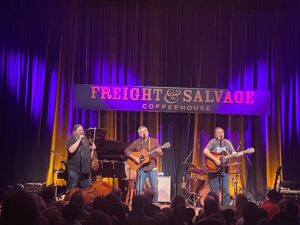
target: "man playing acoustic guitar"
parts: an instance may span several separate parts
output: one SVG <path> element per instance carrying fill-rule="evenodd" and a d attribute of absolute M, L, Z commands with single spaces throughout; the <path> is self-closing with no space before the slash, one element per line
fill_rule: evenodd
<path fill-rule="evenodd" d="M 153 201 L 154 202 L 158 202 L 158 190 L 157 157 L 162 157 L 163 153 L 158 143 L 157 139 L 149 137 L 149 133 L 147 127 L 141 125 L 138 129 L 138 133 L 140 138 L 136 140 L 130 145 L 125 149 L 125 153 L 133 163 L 133 165 L 136 165 L 137 175 L 137 179 L 136 186 L 137 194 L 142 194 L 143 188 L 147 177 L 148 178 L 152 189 L 155 195 Z M 148 157 L 147 154 L 141 152 L 151 152 L 151 153 Z M 145 155 L 147 157 L 142 157 Z M 130 165 L 128 166 L 133 168 Z"/>
<path fill-rule="evenodd" d="M 222 194 L 222 205 L 228 205 L 230 201 L 230 198 L 228 184 L 229 180 L 228 169 L 228 162 L 226 165 L 226 162 L 222 163 L 222 157 L 230 155 L 234 157 L 239 155 L 235 151 L 232 144 L 228 139 L 224 139 L 224 129 L 220 127 L 216 127 L 214 131 L 214 138 L 209 141 L 203 152 L 206 158 L 205 163 L 208 170 L 208 174 L 210 189 L 217 194 L 220 187 Z M 223 169 L 223 164 L 224 166 L 224 172 Z M 221 184 L 223 180 L 223 185 Z"/>

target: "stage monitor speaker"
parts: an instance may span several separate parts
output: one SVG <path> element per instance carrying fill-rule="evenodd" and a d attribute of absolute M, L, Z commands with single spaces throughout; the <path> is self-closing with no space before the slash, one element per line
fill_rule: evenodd
<path fill-rule="evenodd" d="M 165 203 L 170 203 L 171 201 L 171 176 L 158 176 L 158 202 Z"/>

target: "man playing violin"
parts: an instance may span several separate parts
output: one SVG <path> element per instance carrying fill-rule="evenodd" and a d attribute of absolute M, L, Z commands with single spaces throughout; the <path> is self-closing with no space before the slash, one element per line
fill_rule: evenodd
<path fill-rule="evenodd" d="M 158 143 L 157 139 L 150 137 L 149 136 L 148 128 L 142 125 L 138 129 L 138 133 L 140 138 L 136 140 L 130 145 L 125 149 L 125 154 L 138 165 L 140 165 L 137 173 L 137 177 L 136 186 L 137 194 L 142 194 L 143 189 L 145 182 L 148 177 L 150 185 L 154 193 L 154 197 L 153 202 L 158 202 L 158 190 L 157 157 L 162 157 L 163 153 Z M 154 150 L 152 149 L 157 149 L 149 156 L 150 158 L 148 162 L 143 164 L 143 161 L 138 157 L 133 154 L 133 152 L 137 152 L 143 150 L 141 149 L 146 149 L 148 152 Z"/>
<path fill-rule="evenodd" d="M 203 152 L 206 157 L 216 166 L 216 171 L 209 171 L 208 169 L 208 174 L 210 189 L 217 194 L 220 187 L 222 194 L 222 201 L 221 201 L 223 205 L 228 205 L 230 201 L 229 189 L 228 184 L 229 180 L 228 169 L 228 165 L 222 163 L 222 155 L 224 154 L 228 155 L 229 154 L 233 156 L 237 156 L 237 152 L 234 149 L 232 143 L 228 139 L 224 139 L 224 129 L 220 127 L 216 127 L 214 130 L 214 138 L 209 141 Z M 217 154 L 221 157 L 216 157 Z"/>
<path fill-rule="evenodd" d="M 68 141 L 66 147 L 67 147 L 68 155 L 67 161 L 68 179 L 67 186 L 68 184 L 68 190 L 72 188 L 78 187 L 83 189 L 89 187 L 91 180 L 91 168 L 92 166 L 91 159 L 95 151 L 96 147 L 94 143 L 90 144 L 88 140 L 84 135 L 84 130 L 81 124 L 77 124 L 73 127 L 73 131 Z"/>

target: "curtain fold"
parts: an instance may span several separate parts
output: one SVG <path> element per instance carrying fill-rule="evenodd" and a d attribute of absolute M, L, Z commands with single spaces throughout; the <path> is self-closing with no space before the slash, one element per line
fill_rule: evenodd
<path fill-rule="evenodd" d="M 1 184 L 5 185 L 17 183 L 38 181 L 52 183 L 52 168 L 58 168 L 67 155 L 65 144 L 74 124 L 79 122 L 85 127 L 99 127 L 107 129 L 107 139 L 131 143 L 137 136 L 137 129 L 142 123 L 148 127 L 151 135 L 159 140 L 162 144 L 168 140 L 171 144 L 171 149 L 165 151 L 165 156 L 159 161 L 159 169 L 172 176 L 173 186 L 176 190 L 187 170 L 182 163 L 192 150 L 191 162 L 202 167 L 204 161 L 202 150 L 213 136 L 213 129 L 217 126 L 224 127 L 226 137 L 230 139 L 235 147 L 244 150 L 253 146 L 256 151 L 247 159 L 243 157 L 241 161 L 239 184 L 243 188 L 260 195 L 264 194 L 265 186 L 273 186 L 276 168 L 283 165 L 283 178 L 289 180 L 299 180 L 299 164 L 300 154 L 298 149 L 300 137 L 299 64 L 299 4 L 292 1 L 268 1 L 264 3 L 257 1 L 228 1 L 224 2 L 214 1 L 174 0 L 162 1 L 100 1 L 96 0 L 82 1 L 43 1 L 43 4 L 34 0 L 24 2 L 15 0 L 3 3 L 0 12 L 0 84 L 1 116 L 0 143 L 2 143 L 0 154 Z M 206 88 L 270 90 L 271 107 L 269 116 L 227 115 L 138 112 L 91 110 L 76 110 L 72 108 L 73 85 L 79 83 Z M 56 156 L 50 152 L 57 151 L 62 157 Z M 10 168 L 11 173 L 5 172 Z"/>

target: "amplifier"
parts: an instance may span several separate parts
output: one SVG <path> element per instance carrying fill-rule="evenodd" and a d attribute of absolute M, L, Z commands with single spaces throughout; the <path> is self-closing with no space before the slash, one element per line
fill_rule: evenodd
<path fill-rule="evenodd" d="M 170 203 L 171 201 L 171 176 L 158 176 L 158 202 L 165 203 Z"/>

